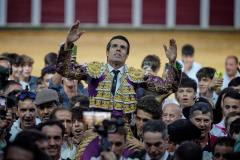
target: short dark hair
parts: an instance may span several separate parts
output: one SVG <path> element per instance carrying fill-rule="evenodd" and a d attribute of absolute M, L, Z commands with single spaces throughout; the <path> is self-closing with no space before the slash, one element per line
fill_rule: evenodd
<path fill-rule="evenodd" d="M 26 140 L 34 143 L 37 141 L 42 140 L 46 140 L 48 139 L 47 136 L 38 130 L 36 129 L 28 129 L 24 130 L 18 134 L 17 135 L 14 141 L 18 141 L 24 143 Z"/>
<path fill-rule="evenodd" d="M 112 37 L 108 43 L 106 49 L 108 52 L 110 49 L 111 45 L 111 41 L 115 39 L 119 39 L 125 41 L 127 44 L 128 45 L 127 50 L 127 54 L 129 54 L 130 48 L 130 44 L 128 40 L 125 36 L 119 35 Z"/>
<path fill-rule="evenodd" d="M 2 55 L 7 57 L 12 65 L 19 66 L 23 65 L 22 64 L 22 58 L 19 54 L 15 53 L 11 53 L 5 52 L 7 53 L 3 53 Z"/>
<path fill-rule="evenodd" d="M 240 85 L 240 77 L 236 77 L 230 81 L 228 85 L 228 87 L 235 87 Z"/>
<path fill-rule="evenodd" d="M 56 67 L 54 66 L 48 66 L 44 67 L 41 71 L 41 78 L 42 78 L 47 74 L 55 74 L 56 72 Z"/>
<path fill-rule="evenodd" d="M 196 81 L 190 78 L 187 77 L 182 79 L 180 84 L 179 87 L 180 88 L 193 88 L 196 93 L 197 89 L 197 85 Z"/>
<path fill-rule="evenodd" d="M 236 117 L 240 118 L 240 112 L 229 112 L 231 113 L 227 114 L 227 116 L 226 116 L 224 121 L 225 125 L 225 129 L 226 128 L 230 127 L 229 128 L 231 127 L 227 125 L 232 125 L 230 124 L 232 123 L 228 124 L 228 120 L 232 117 Z"/>
<path fill-rule="evenodd" d="M 0 60 L 8 61 L 11 65 L 11 60 L 9 59 L 10 58 L 5 55 L 0 54 L 2 55 L 0 55 Z"/>
<path fill-rule="evenodd" d="M 198 102 L 196 103 L 192 106 L 190 110 L 189 117 L 191 118 L 194 112 L 197 111 L 201 111 L 203 115 L 204 114 L 210 113 L 211 115 L 212 121 L 213 119 L 213 111 L 211 107 L 208 103 L 202 102 Z"/>
<path fill-rule="evenodd" d="M 139 109 L 152 115 L 153 119 L 160 119 L 162 115 L 161 104 L 162 103 L 160 103 L 156 100 L 155 96 L 150 95 L 146 95 L 148 96 L 145 96 L 139 99 L 137 103 L 137 110 L 135 111 L 139 110 Z"/>
<path fill-rule="evenodd" d="M 231 91 L 235 89 L 231 88 L 228 87 L 228 88 L 223 89 L 218 96 L 218 98 L 215 105 L 215 108 L 217 112 L 222 112 L 222 106 L 221 108 L 222 100 L 224 98 L 225 94 L 226 94 Z"/>
<path fill-rule="evenodd" d="M 175 121 L 167 126 L 168 130 L 169 138 L 169 140 L 175 144 L 181 144 L 183 142 L 188 140 L 189 141 L 199 139 L 201 136 L 201 132 L 190 120 L 186 119 L 179 119 Z M 192 132 L 189 132 L 190 131 Z"/>
<path fill-rule="evenodd" d="M 239 134 L 240 132 L 240 118 L 237 118 L 237 119 L 233 121 L 230 125 L 230 135 L 233 135 L 234 133 Z"/>
<path fill-rule="evenodd" d="M 208 78 L 213 79 L 214 75 L 216 71 L 214 68 L 210 67 L 204 67 L 202 68 L 197 72 L 196 77 L 197 77 L 199 81 L 203 78 Z"/>
<path fill-rule="evenodd" d="M 39 124 L 37 127 L 41 132 L 42 130 L 42 128 L 46 126 L 55 126 L 55 125 L 59 127 L 62 131 L 62 138 L 64 136 L 65 128 L 62 123 L 58 120 L 54 120 L 50 119 L 51 120 L 48 120 L 44 122 Z"/>
<path fill-rule="evenodd" d="M 81 108 L 71 108 L 72 115 L 72 119 L 75 120 L 83 120 L 83 113 L 85 110 Z"/>
<path fill-rule="evenodd" d="M 215 152 L 215 148 L 217 145 L 222 146 L 234 147 L 235 141 L 233 138 L 227 137 L 219 137 L 213 146 L 213 151 L 212 149 L 213 153 Z"/>
<path fill-rule="evenodd" d="M 223 100 L 228 97 L 228 98 L 237 99 L 235 100 L 240 100 L 240 93 L 237 91 L 233 89 L 233 90 L 230 91 L 226 93 L 223 99 Z"/>
<path fill-rule="evenodd" d="M 200 146 L 195 143 L 186 141 L 187 142 L 185 142 L 178 147 L 174 154 L 174 158 L 176 158 L 178 160 L 202 160 L 202 150 Z"/>
<path fill-rule="evenodd" d="M 194 56 L 194 47 L 190 44 L 185 44 L 182 48 L 182 55 L 187 56 L 192 56 L 190 57 Z"/>
<path fill-rule="evenodd" d="M 52 65 L 56 65 L 57 61 L 57 57 L 58 57 L 57 53 L 53 52 L 49 52 L 51 53 L 46 54 L 44 58 L 45 67 L 47 65 L 51 66 Z"/>
<path fill-rule="evenodd" d="M 160 68 L 160 58 L 156 55 L 147 55 L 143 60 L 141 65 L 141 69 L 142 68 L 146 65 L 150 67 L 151 67 L 151 68 L 153 71 L 154 72 L 158 69 Z"/>
<path fill-rule="evenodd" d="M 33 157 L 34 160 L 49 160 L 51 159 L 46 153 L 39 149 L 37 145 L 33 143 L 29 143 L 28 141 L 22 142 L 15 141 L 11 143 L 6 146 L 6 148 L 4 148 L 4 158 L 6 159 L 10 148 L 12 147 L 21 148 L 21 149 L 32 153 Z"/>
<path fill-rule="evenodd" d="M 146 122 L 143 127 L 143 134 L 147 132 L 154 132 L 154 133 L 158 132 L 162 133 L 163 138 L 167 138 L 167 128 L 164 122 L 160 120 L 151 120 L 147 122 Z"/>
<path fill-rule="evenodd" d="M 72 109 L 73 108 L 75 104 L 79 102 L 81 107 L 88 108 L 89 108 L 90 100 L 89 102 L 89 97 L 82 95 L 78 95 L 73 97 L 72 97 L 70 101 L 70 105 Z"/>
<path fill-rule="evenodd" d="M 126 127 L 124 126 L 119 126 L 116 131 L 117 132 L 111 133 L 108 134 L 118 134 L 124 136 L 125 140 L 127 139 L 128 131 Z"/>

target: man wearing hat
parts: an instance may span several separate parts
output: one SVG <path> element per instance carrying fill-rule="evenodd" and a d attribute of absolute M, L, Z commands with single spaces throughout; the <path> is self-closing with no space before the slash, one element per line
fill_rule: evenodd
<path fill-rule="evenodd" d="M 47 88 L 37 93 L 35 101 L 35 103 L 37 107 L 38 113 L 43 122 L 48 121 L 46 120 L 50 120 L 49 119 L 51 112 L 59 106 L 59 97 L 56 91 L 51 89 L 47 89 Z"/>

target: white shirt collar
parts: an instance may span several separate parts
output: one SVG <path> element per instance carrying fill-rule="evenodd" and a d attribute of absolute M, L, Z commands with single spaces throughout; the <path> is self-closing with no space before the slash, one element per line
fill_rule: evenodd
<path fill-rule="evenodd" d="M 119 70 L 121 74 L 123 74 L 125 69 L 125 65 L 124 65 L 118 69 L 117 70 Z M 107 66 L 109 70 L 110 74 L 113 70 L 115 70 L 110 64 L 107 64 Z"/>

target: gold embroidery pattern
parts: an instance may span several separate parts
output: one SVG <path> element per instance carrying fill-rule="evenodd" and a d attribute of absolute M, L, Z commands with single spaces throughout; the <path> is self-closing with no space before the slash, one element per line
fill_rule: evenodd
<path fill-rule="evenodd" d="M 145 81 L 143 79 L 144 77 L 144 72 L 142 70 L 133 68 L 134 67 L 129 67 L 127 71 L 128 76 L 129 74 L 129 78 L 132 82 L 136 83 L 140 83 Z"/>
<path fill-rule="evenodd" d="M 89 63 L 86 68 L 87 69 L 87 73 L 88 73 L 90 77 L 94 78 L 98 78 L 104 73 L 106 69 L 106 65 L 103 64 L 105 63 L 102 63 L 94 61 L 94 62 Z"/>
<path fill-rule="evenodd" d="M 129 84 L 127 80 L 127 75 L 125 74 L 122 75 L 120 86 L 114 97 L 112 96 L 110 91 L 111 87 L 111 79 L 112 79 L 111 75 L 107 73 L 105 78 L 101 83 L 100 81 L 98 88 L 95 90 L 97 90 L 97 94 L 96 97 L 91 97 L 90 100 L 90 107 L 103 108 L 103 109 L 112 110 L 114 109 L 119 110 L 123 110 L 125 114 L 126 113 L 131 113 L 135 111 L 136 107 L 136 102 L 137 104 L 135 97 L 136 94 L 132 85 Z"/>
<path fill-rule="evenodd" d="M 89 144 L 91 142 L 98 136 L 98 134 L 92 131 L 89 130 L 85 132 L 85 135 L 79 145 L 78 148 L 76 155 L 76 159 L 79 160 L 80 160 L 86 148 Z"/>

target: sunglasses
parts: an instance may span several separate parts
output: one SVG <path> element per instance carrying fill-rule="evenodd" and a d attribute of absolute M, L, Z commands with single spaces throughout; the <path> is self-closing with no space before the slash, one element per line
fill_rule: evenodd
<path fill-rule="evenodd" d="M 17 97 L 19 101 L 20 99 L 22 101 L 28 98 L 34 100 L 35 100 L 36 96 L 36 94 L 32 92 L 26 91 L 22 91 L 22 93 L 21 91 Z"/>
<path fill-rule="evenodd" d="M 114 145 L 118 147 L 122 146 L 123 143 L 121 142 L 110 142 L 112 147 Z"/>

